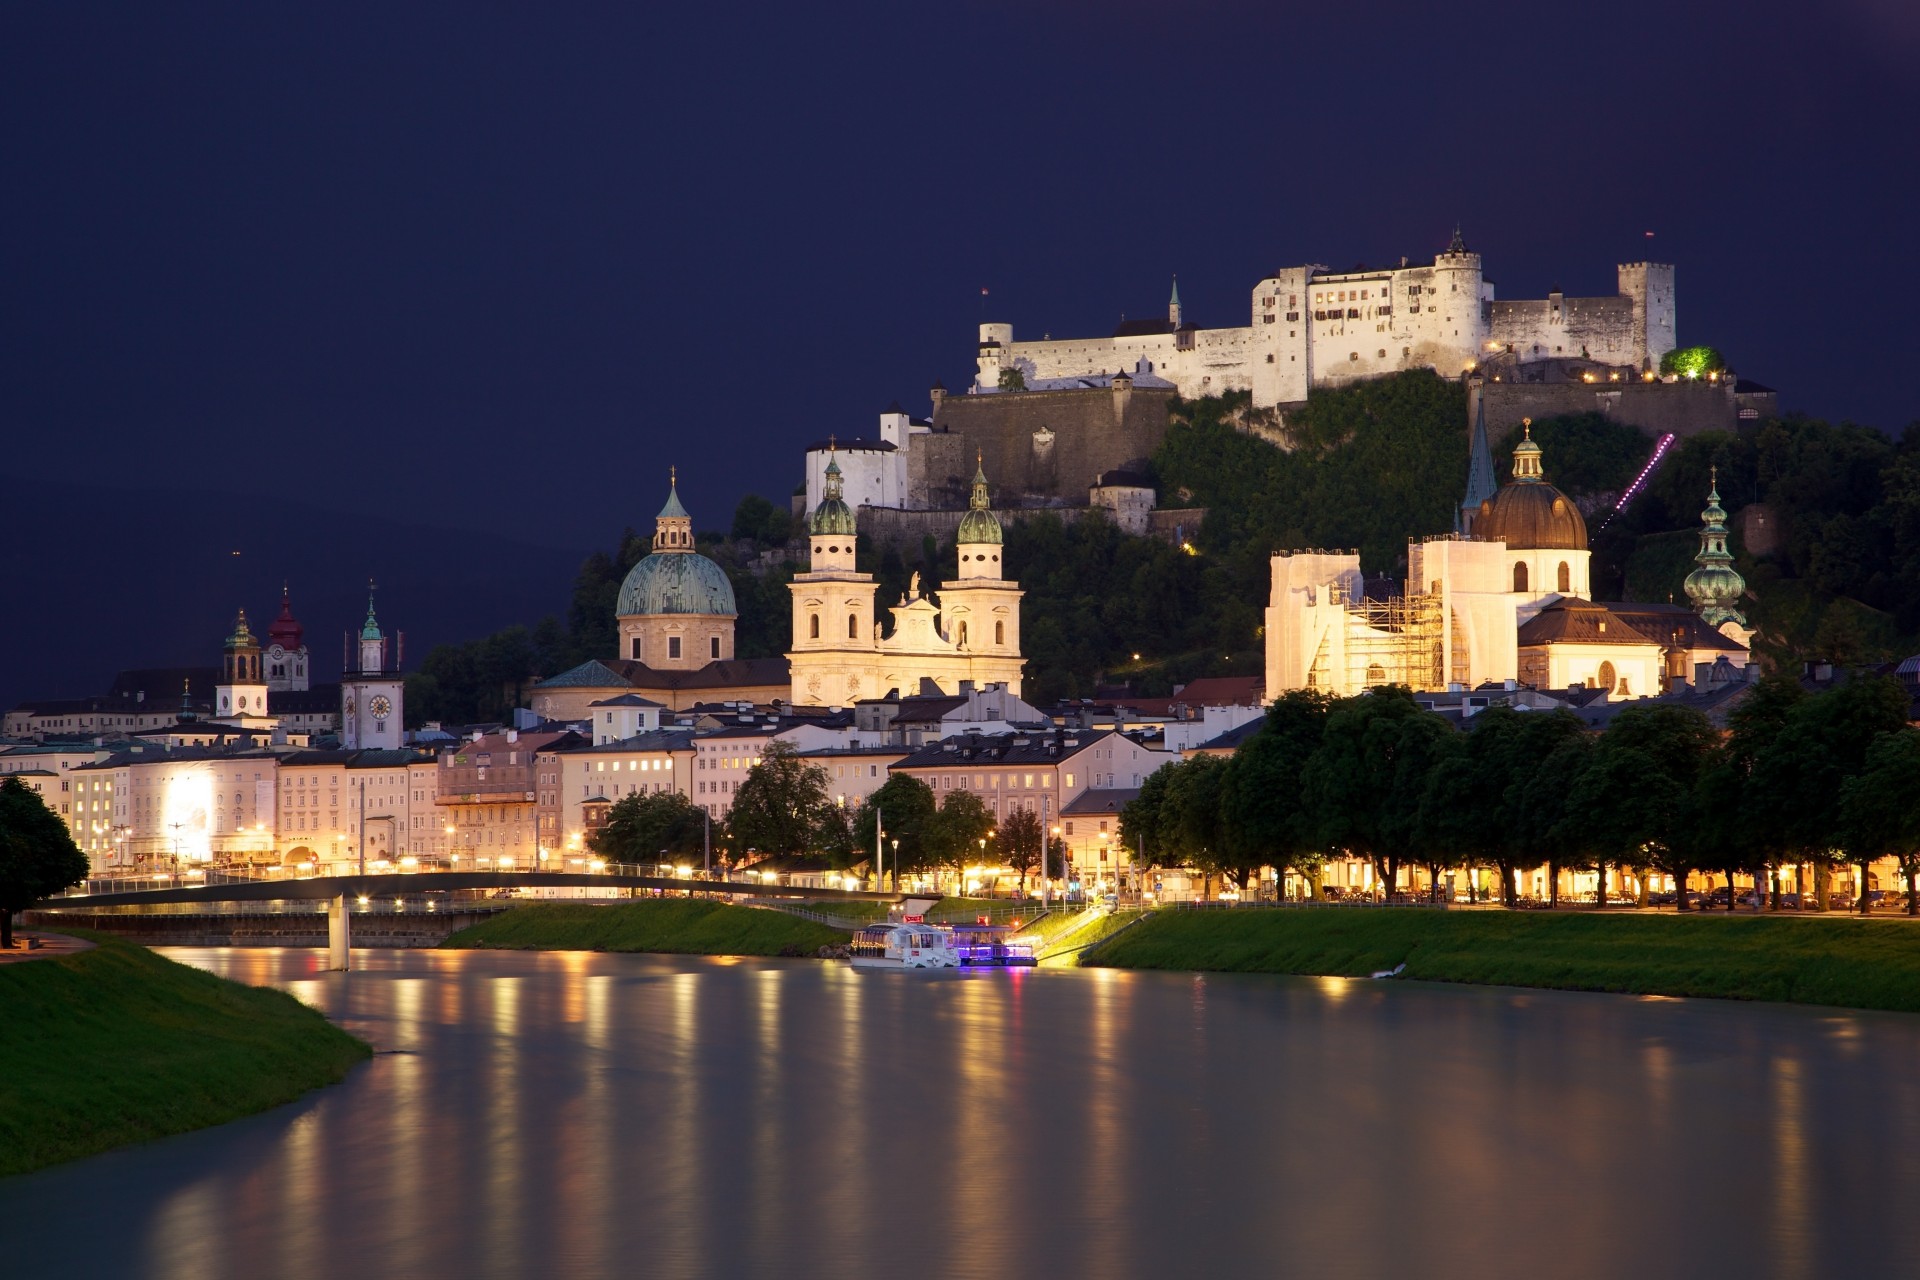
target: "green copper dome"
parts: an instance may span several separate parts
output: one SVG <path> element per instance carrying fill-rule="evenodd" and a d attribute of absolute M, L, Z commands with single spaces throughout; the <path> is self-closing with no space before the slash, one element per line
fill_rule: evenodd
<path fill-rule="evenodd" d="M 737 610 L 734 590 L 724 571 L 713 560 L 689 551 L 662 551 L 643 558 L 628 573 L 619 592 L 616 610 L 617 616 L 683 614 L 736 616 Z"/>
<path fill-rule="evenodd" d="M 990 509 L 987 481 L 982 466 L 977 465 L 976 475 L 973 480 L 970 507 L 959 523 L 956 541 L 960 544 L 1002 544 L 1004 531 Z"/>
<path fill-rule="evenodd" d="M 843 487 L 842 474 L 835 460 L 830 458 L 825 474 L 824 496 L 811 518 L 811 533 L 816 536 L 831 535 L 851 537 L 858 535 L 853 511 L 843 499 Z"/>
<path fill-rule="evenodd" d="M 1717 468 L 1713 468 L 1707 505 L 1702 514 L 1701 548 L 1695 557 L 1698 567 L 1685 578 L 1684 590 L 1704 621 L 1716 628 L 1729 620 L 1745 627 L 1746 619 L 1734 608 L 1745 589 L 1744 579 L 1733 567 L 1733 558 L 1727 549 L 1726 511 L 1721 507 L 1717 487 Z"/>
<path fill-rule="evenodd" d="M 225 649 L 232 650 L 259 648 L 258 643 L 250 630 L 243 607 L 239 610 L 235 630 L 225 641 Z"/>

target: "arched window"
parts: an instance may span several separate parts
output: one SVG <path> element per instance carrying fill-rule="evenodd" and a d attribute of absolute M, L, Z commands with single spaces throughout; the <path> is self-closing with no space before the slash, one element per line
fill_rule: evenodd
<path fill-rule="evenodd" d="M 1565 560 L 1558 564 L 1557 579 L 1557 589 L 1560 594 L 1565 595 L 1571 594 L 1571 575 L 1570 566 Z"/>
<path fill-rule="evenodd" d="M 995 621 L 995 645 L 1005 645 L 1005 625 L 1003 621 Z"/>
<path fill-rule="evenodd" d="M 859 635 L 859 619 L 857 614 L 850 614 L 848 618 L 847 634 L 849 639 L 858 639 Z"/>
<path fill-rule="evenodd" d="M 1527 567 L 1524 562 L 1516 562 L 1513 575 L 1513 591 L 1518 592 L 1526 592 L 1528 588 L 1528 580 Z"/>
<path fill-rule="evenodd" d="M 1610 693 L 1614 690 L 1616 683 L 1616 674 L 1613 665 L 1610 661 L 1603 661 L 1598 668 L 1596 683 L 1600 688 Z"/>
<path fill-rule="evenodd" d="M 810 638 L 816 640 L 820 638 L 821 631 L 819 614 L 810 615 Z"/>
<path fill-rule="evenodd" d="M 963 648 L 967 646 L 968 630 L 968 623 L 962 620 L 958 625 L 957 636 L 957 646 Z"/>

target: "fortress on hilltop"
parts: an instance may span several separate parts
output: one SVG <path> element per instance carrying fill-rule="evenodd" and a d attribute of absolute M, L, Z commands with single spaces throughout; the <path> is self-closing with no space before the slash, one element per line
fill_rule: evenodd
<path fill-rule="evenodd" d="M 1176 281 L 1165 320 L 1124 320 L 1109 336 L 1016 341 L 1011 323 L 981 324 L 973 394 L 999 393 L 1010 370 L 1027 391 L 1055 390 L 1125 373 L 1135 386 L 1167 386 L 1188 398 L 1248 391 L 1256 408 L 1303 402 L 1308 390 L 1422 367 L 1456 378 L 1495 354 L 1523 362 L 1577 357 L 1608 368 L 1650 372 L 1676 344 L 1674 268 L 1667 264 L 1633 263 L 1618 266 L 1618 292 L 1610 297 L 1568 298 L 1557 290 L 1540 300 L 1497 301 L 1479 254 L 1469 250 L 1458 231 L 1431 263 L 1335 271 L 1317 263 L 1277 270 L 1253 286 L 1247 326 L 1205 329 L 1185 319 Z"/>

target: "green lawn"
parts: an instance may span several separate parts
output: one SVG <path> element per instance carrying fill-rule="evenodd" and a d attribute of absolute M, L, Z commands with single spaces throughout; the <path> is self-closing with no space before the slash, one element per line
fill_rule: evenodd
<path fill-rule="evenodd" d="M 371 1049 L 283 991 L 248 987 L 161 958 L 141 947 L 91 934 L 100 945 L 89 952 L 0 968 L 0 1176 L 14 1174 L 136 1142 L 206 1127 L 271 1108 L 341 1079 L 352 1065 L 370 1055 Z"/>
<path fill-rule="evenodd" d="M 774 910 L 731 905 L 710 900 L 677 898 L 605 903 L 551 903 L 515 907 L 447 938 L 443 947 L 539 950 L 592 950 L 709 955 L 812 956 L 821 946 L 846 944 L 849 934 Z"/>
<path fill-rule="evenodd" d="M 1894 921 L 1663 915 L 1323 908 L 1271 910 L 1165 911 L 1083 958 L 1082 964 L 1133 968 L 1360 976 L 1406 963 L 1406 978 L 1485 984 L 1776 1001 L 1920 1012 L 1920 926 Z"/>

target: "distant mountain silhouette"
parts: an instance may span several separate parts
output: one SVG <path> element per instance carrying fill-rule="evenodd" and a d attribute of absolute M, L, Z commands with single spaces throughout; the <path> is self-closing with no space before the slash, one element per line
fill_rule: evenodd
<path fill-rule="evenodd" d="M 119 668 L 216 665 L 237 608 L 245 607 L 257 635 L 278 611 L 283 580 L 314 656 L 315 682 L 338 679 L 343 633 L 358 630 L 366 614 L 368 578 L 376 581 L 379 620 L 386 631 L 404 631 L 406 668 L 414 669 L 434 644 L 474 638 L 514 622 L 531 625 L 547 613 L 565 614 L 576 570 L 587 553 L 537 545 L 508 533 L 480 533 L 439 526 L 432 512 L 402 512 L 389 519 L 343 518 L 301 501 L 76 485 L 0 474 L 0 497 L 12 532 L 0 561 L 0 709 L 37 697 L 76 697 L 105 692 Z M 539 525 L 544 517 L 489 497 L 503 511 L 501 525 Z M 298 487 L 298 479 L 282 478 L 276 487 Z"/>

